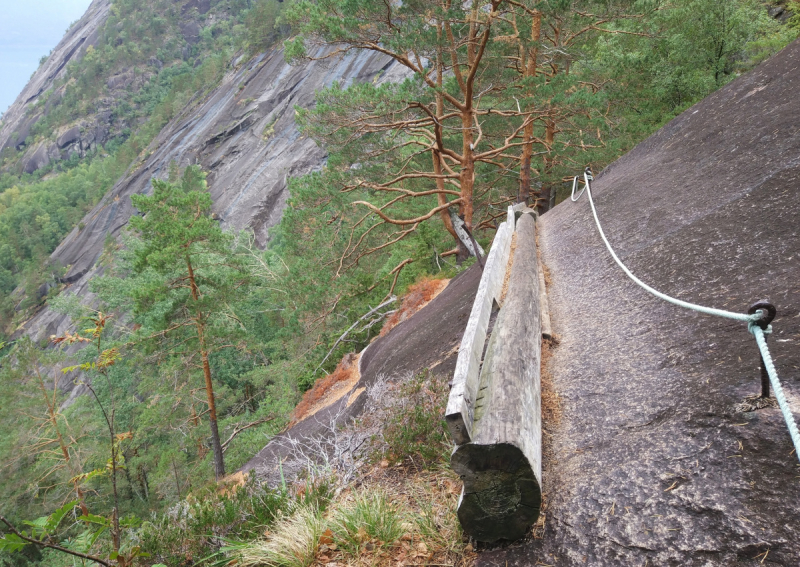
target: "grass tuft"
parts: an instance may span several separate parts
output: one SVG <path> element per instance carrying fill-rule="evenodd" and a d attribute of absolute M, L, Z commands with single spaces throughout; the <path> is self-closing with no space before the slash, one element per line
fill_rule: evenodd
<path fill-rule="evenodd" d="M 266 540 L 258 541 L 243 547 L 239 552 L 238 565 L 245 567 L 309 567 L 314 562 L 320 539 L 324 532 L 324 522 L 318 509 L 310 506 L 298 506 L 294 513 L 278 521 Z"/>
<path fill-rule="evenodd" d="M 355 496 L 351 502 L 336 510 L 332 523 L 332 527 L 335 541 L 342 550 L 353 555 L 359 555 L 364 548 L 371 550 L 376 547 L 385 548 L 390 546 L 402 536 L 404 531 L 402 517 L 397 507 L 390 502 L 385 492 L 379 489 L 370 491 L 363 490 Z"/>
<path fill-rule="evenodd" d="M 444 417 L 448 388 L 446 380 L 424 371 L 398 387 L 396 399 L 402 401 L 403 407 L 399 407 L 388 415 L 385 422 L 382 435 L 386 445 L 383 452 L 383 457 L 393 462 L 411 461 L 417 469 L 429 468 L 447 460 L 451 447 L 447 432 Z"/>

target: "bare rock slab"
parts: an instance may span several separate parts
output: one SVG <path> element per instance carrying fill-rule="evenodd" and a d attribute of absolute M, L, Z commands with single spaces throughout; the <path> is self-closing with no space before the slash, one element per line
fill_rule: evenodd
<path fill-rule="evenodd" d="M 548 292 L 554 331 L 560 339 L 549 366 L 563 414 L 559 426 L 546 425 L 552 457 L 544 461 L 543 486 L 547 513 L 543 535 L 524 544 L 483 552 L 476 565 L 504 567 L 544 565 L 571 566 L 795 566 L 800 564 L 800 468 L 781 413 L 774 407 L 741 414 L 734 409 L 746 396 L 760 392 L 759 352 L 745 325 L 686 311 L 658 300 L 629 280 L 611 260 L 594 226 L 588 201 L 564 202 L 542 216 L 538 227 L 542 257 L 552 279 Z M 617 253 L 634 274 L 656 289 L 684 300 L 744 313 L 753 301 L 768 297 L 778 308 L 770 348 L 796 419 L 800 414 L 800 99 L 800 41 L 683 113 L 597 177 L 593 190 L 600 220 Z"/>

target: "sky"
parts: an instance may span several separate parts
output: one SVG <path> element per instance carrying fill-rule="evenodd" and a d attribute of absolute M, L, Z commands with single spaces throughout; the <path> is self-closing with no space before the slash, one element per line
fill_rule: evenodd
<path fill-rule="evenodd" d="M 41 57 L 48 54 L 58 43 L 64 35 L 70 24 L 79 19 L 90 5 L 92 0 L 0 0 L 0 113 L 4 112 L 15 100 L 37 68 Z"/>

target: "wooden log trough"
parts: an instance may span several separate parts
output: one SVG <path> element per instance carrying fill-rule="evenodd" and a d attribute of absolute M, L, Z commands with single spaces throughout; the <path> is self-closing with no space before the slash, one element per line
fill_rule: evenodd
<path fill-rule="evenodd" d="M 540 373 L 542 326 L 540 314 L 540 273 L 535 238 L 535 212 L 525 208 L 517 221 L 515 211 L 509 206 L 508 218 L 498 229 L 484 268 L 482 278 L 460 348 L 446 412 L 447 424 L 456 446 L 451 457 L 451 466 L 462 478 L 464 485 L 458 508 L 458 516 L 465 533 L 479 541 L 492 542 L 502 539 L 512 540 L 522 538 L 538 518 L 541 504 L 541 412 Z M 516 234 L 516 244 L 513 260 L 508 268 L 512 238 Z M 510 272 L 505 299 L 502 295 L 507 268 Z"/>

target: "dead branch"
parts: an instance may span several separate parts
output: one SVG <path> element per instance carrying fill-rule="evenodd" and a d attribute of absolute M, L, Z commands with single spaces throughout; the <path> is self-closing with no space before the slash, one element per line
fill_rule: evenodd
<path fill-rule="evenodd" d="M 386 297 L 392 297 L 399 275 L 403 268 L 408 264 L 412 263 L 414 259 L 408 258 L 402 262 L 389 273 L 394 275 L 394 277 L 392 285 Z"/>
<path fill-rule="evenodd" d="M 391 296 L 390 298 L 371 310 L 352 324 L 343 334 L 339 337 L 315 370 L 314 375 L 320 369 L 337 347 L 353 329 L 363 321 L 376 313 L 383 308 L 397 300 L 397 296 Z"/>
<path fill-rule="evenodd" d="M 228 446 L 236 436 L 246 430 L 259 425 L 265 423 L 272 421 L 276 419 L 274 415 L 269 417 L 260 419 L 243 426 L 239 424 L 235 426 L 234 430 L 230 437 L 221 445 L 223 453 L 227 450 Z"/>

